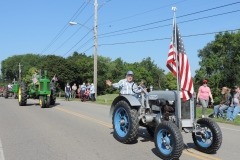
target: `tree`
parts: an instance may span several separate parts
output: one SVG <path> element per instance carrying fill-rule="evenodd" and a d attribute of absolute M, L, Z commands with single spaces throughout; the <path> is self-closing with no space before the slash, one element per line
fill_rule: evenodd
<path fill-rule="evenodd" d="M 240 72 L 238 72 L 240 69 L 239 63 L 240 61 L 240 31 L 236 32 L 230 32 L 220 33 L 215 36 L 215 40 L 209 43 L 202 49 L 198 51 L 198 56 L 201 60 L 199 63 L 200 69 L 196 71 L 195 80 L 196 85 L 200 85 L 203 79 L 209 79 L 209 85 L 211 88 L 214 97 L 219 96 L 219 92 L 221 87 L 226 86 L 231 88 L 235 85 L 240 85 Z"/>
<path fill-rule="evenodd" d="M 164 81 L 166 89 L 173 90 L 177 90 L 177 82 L 176 78 L 173 74 L 172 72 L 168 72 L 165 76 Z"/>

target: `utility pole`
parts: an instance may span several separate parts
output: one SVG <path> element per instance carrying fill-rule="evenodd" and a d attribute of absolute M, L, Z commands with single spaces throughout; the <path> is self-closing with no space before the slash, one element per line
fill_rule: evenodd
<path fill-rule="evenodd" d="M 18 80 L 20 84 L 21 81 L 21 66 L 24 66 L 19 63 L 18 65 L 19 69 L 19 77 Z"/>
<path fill-rule="evenodd" d="M 97 33 L 98 29 L 97 27 L 98 23 L 98 0 L 95 0 L 94 5 L 94 81 L 95 95 L 96 98 L 97 94 L 97 59 L 98 57 L 97 58 L 98 52 L 98 31 Z"/>

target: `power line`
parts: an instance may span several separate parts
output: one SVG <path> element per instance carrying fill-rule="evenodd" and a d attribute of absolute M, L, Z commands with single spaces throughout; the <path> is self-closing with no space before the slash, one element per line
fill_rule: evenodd
<path fill-rule="evenodd" d="M 135 41 L 123 42 L 119 42 L 107 44 L 100 44 L 99 46 L 115 45 L 124 44 L 139 43 L 145 42 L 156 41 L 166 40 L 168 39 L 168 40 L 172 38 L 160 38 L 162 39 L 155 39 L 145 40 Z M 211 34 L 214 34 L 222 32 L 235 31 L 240 30 L 240 28 L 238 29 L 229 30 L 221 31 L 214 32 L 202 33 L 189 35 L 183 36 L 181 37 L 188 37 L 199 36 Z"/>
<path fill-rule="evenodd" d="M 94 39 L 94 37 L 91 38 L 87 41 L 81 46 L 76 50 L 78 51 L 82 48 L 84 47 Z"/>
<path fill-rule="evenodd" d="M 58 36 L 54 36 L 56 37 L 51 41 L 49 45 L 48 44 L 46 48 L 45 46 L 45 49 L 39 54 L 42 54 L 54 44 L 66 30 L 69 26 L 68 22 L 57 35 Z M 79 12 L 79 11 L 83 6 L 85 2 L 83 2 L 81 6 L 79 8 L 71 18 L 70 21 L 74 18 L 75 17 L 75 20 L 79 15 L 86 7 L 88 4 L 85 5 L 83 9 Z M 76 17 L 74 16 L 78 13 L 78 14 Z"/>
<path fill-rule="evenodd" d="M 217 1 L 218 2 L 223 0 L 212 0 L 210 3 L 208 0 L 208 3 L 204 2 L 206 3 L 197 4 L 183 8 L 180 9 L 184 10 L 195 7 L 197 6 L 197 7 L 208 4 L 212 3 Z M 146 17 L 144 18 L 131 20 L 130 22 L 138 21 L 141 20 L 142 21 L 144 19 L 148 18 L 148 19 L 153 16 L 149 16 L 151 17 Z M 117 23 L 120 24 L 125 24 L 129 22 L 125 22 L 123 23 Z M 154 15 L 157 16 L 159 17 L 159 14 L 156 14 L 158 15 Z M 118 22 L 117 20 L 113 20 L 113 21 Z M 166 12 L 162 13 L 162 14 L 166 14 L 164 13 Z M 110 26 L 112 26 L 111 24 Z"/>
<path fill-rule="evenodd" d="M 89 32 L 86 32 L 88 33 L 84 35 L 73 47 L 70 47 L 72 48 L 68 50 L 63 56 L 64 56 L 70 52 L 74 47 L 82 41 L 82 39 L 83 39 L 93 30 L 89 30 Z"/>
<path fill-rule="evenodd" d="M 170 6 L 175 5 L 173 4 L 177 4 L 188 0 L 182 0 L 174 3 L 172 3 L 168 5 L 164 6 L 153 9 L 143 12 L 133 15 L 126 17 L 111 21 L 97 25 L 99 26 L 107 24 L 114 22 L 115 22 L 123 20 L 137 16 L 147 13 L 160 9 Z"/>
<path fill-rule="evenodd" d="M 77 31 L 81 28 L 82 28 L 82 26 L 85 25 L 94 15 L 94 12 L 83 24 L 83 25 L 82 24 L 81 26 L 71 37 L 61 45 L 58 49 L 66 43 L 72 36 L 76 34 Z M 80 43 L 82 39 L 83 39 L 91 32 L 89 31 L 85 36 L 72 47 L 71 48 L 70 50 L 68 50 L 68 52 L 63 55 L 64 56 L 69 52 L 70 52 L 71 49 L 73 49 L 76 45 Z M 103 5 L 102 5 L 98 8 L 98 12 L 102 7 Z M 112 0 L 109 0 L 105 2 L 111 1 Z"/>
<path fill-rule="evenodd" d="M 123 33 L 117 34 L 106 36 L 101 37 L 101 36 L 98 38 L 105 38 L 109 37 L 122 35 L 127 34 L 139 32 L 148 30 L 164 27 L 173 25 L 171 24 L 165 24 L 167 25 L 163 25 L 149 28 L 139 30 L 127 32 Z M 222 13 L 209 16 L 202 17 L 194 19 L 184 21 L 180 22 L 178 22 L 178 24 L 183 23 L 189 22 L 193 21 L 200 20 L 208 18 L 210 18 L 223 15 L 232 13 L 239 12 L 240 10 L 237 10 L 233 11 Z"/>
<path fill-rule="evenodd" d="M 85 53 L 90 49 L 94 47 L 95 46 L 92 46 L 90 47 L 86 50 L 82 53 Z"/>
<path fill-rule="evenodd" d="M 172 20 L 172 18 L 170 18 L 162 20 L 149 23 L 145 24 L 132 27 L 119 30 L 114 31 L 101 34 L 98 36 L 109 34 L 123 31 L 132 29 L 141 27 L 154 24 L 170 20 Z M 180 18 L 196 14 L 212 10 L 217 9 L 224 7 L 225 7 L 239 3 L 240 3 L 240 2 L 236 2 L 232 3 L 216 7 L 207 9 L 205 10 L 195 12 L 183 15 L 178 17 L 179 18 Z"/>

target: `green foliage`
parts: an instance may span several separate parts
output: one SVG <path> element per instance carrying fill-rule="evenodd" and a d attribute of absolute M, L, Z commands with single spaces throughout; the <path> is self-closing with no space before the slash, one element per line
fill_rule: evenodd
<path fill-rule="evenodd" d="M 166 89 L 173 90 L 177 90 L 177 81 L 175 76 L 174 76 L 172 72 L 168 72 L 165 77 L 164 80 L 165 85 Z"/>
<path fill-rule="evenodd" d="M 240 85 L 240 72 L 238 72 L 240 69 L 239 61 L 240 63 L 240 31 L 236 32 L 231 32 L 220 33 L 215 36 L 215 40 L 209 43 L 202 49 L 198 51 L 198 57 L 202 60 L 199 62 L 200 68 L 196 72 L 195 79 L 195 83 L 194 87 L 197 89 L 200 86 L 203 79 L 208 79 L 209 81 L 208 86 L 210 87 L 215 101 L 220 98 L 220 91 L 223 86 L 226 86 L 232 89 L 234 85 Z"/>
<path fill-rule="evenodd" d="M 39 70 L 43 74 L 46 69 L 48 72 L 48 76 L 51 80 L 56 73 L 58 80 L 56 86 L 58 92 L 64 89 L 64 87 L 67 82 L 71 85 L 76 82 L 78 86 L 84 82 L 87 83 L 93 83 L 94 61 L 94 56 L 88 56 L 82 53 L 74 52 L 70 57 L 64 58 L 60 56 L 52 55 L 38 55 L 32 54 L 18 55 L 9 57 L 2 62 L 2 76 L 10 81 L 14 78 L 18 79 L 18 64 L 21 63 L 22 67 L 22 72 L 21 76 L 23 81 L 27 82 L 28 84 L 32 83 L 32 75 L 35 70 Z M 97 74 L 98 86 L 98 95 L 103 94 L 112 93 L 119 94 L 119 91 L 107 86 L 105 81 L 108 79 L 115 83 L 122 79 L 124 79 L 128 70 L 132 70 L 134 73 L 134 79 L 137 81 L 143 81 L 148 88 L 151 84 L 155 90 L 163 87 L 164 71 L 160 68 L 152 61 L 150 57 L 144 59 L 140 62 L 130 63 L 125 62 L 120 58 L 113 60 L 107 57 L 98 56 Z"/>

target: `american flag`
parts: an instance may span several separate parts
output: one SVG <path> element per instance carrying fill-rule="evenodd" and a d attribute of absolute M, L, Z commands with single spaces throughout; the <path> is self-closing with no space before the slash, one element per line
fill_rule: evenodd
<path fill-rule="evenodd" d="M 177 25 L 174 20 L 173 29 L 173 36 L 170 44 L 170 48 L 169 50 L 167 64 L 166 64 L 170 71 L 176 76 L 177 76 L 177 72 L 176 68 L 177 64 L 177 59 L 178 61 L 178 66 L 179 64 L 178 71 L 179 79 L 182 93 L 181 95 L 184 101 L 185 101 L 192 97 L 194 91 L 193 90 L 193 83 L 191 75 L 190 67 L 186 53 L 181 36 Z M 176 57 L 176 49 L 178 52 L 178 60 Z M 176 41 L 175 38 L 175 27 L 176 29 Z M 176 46 L 175 44 L 176 42 Z"/>

